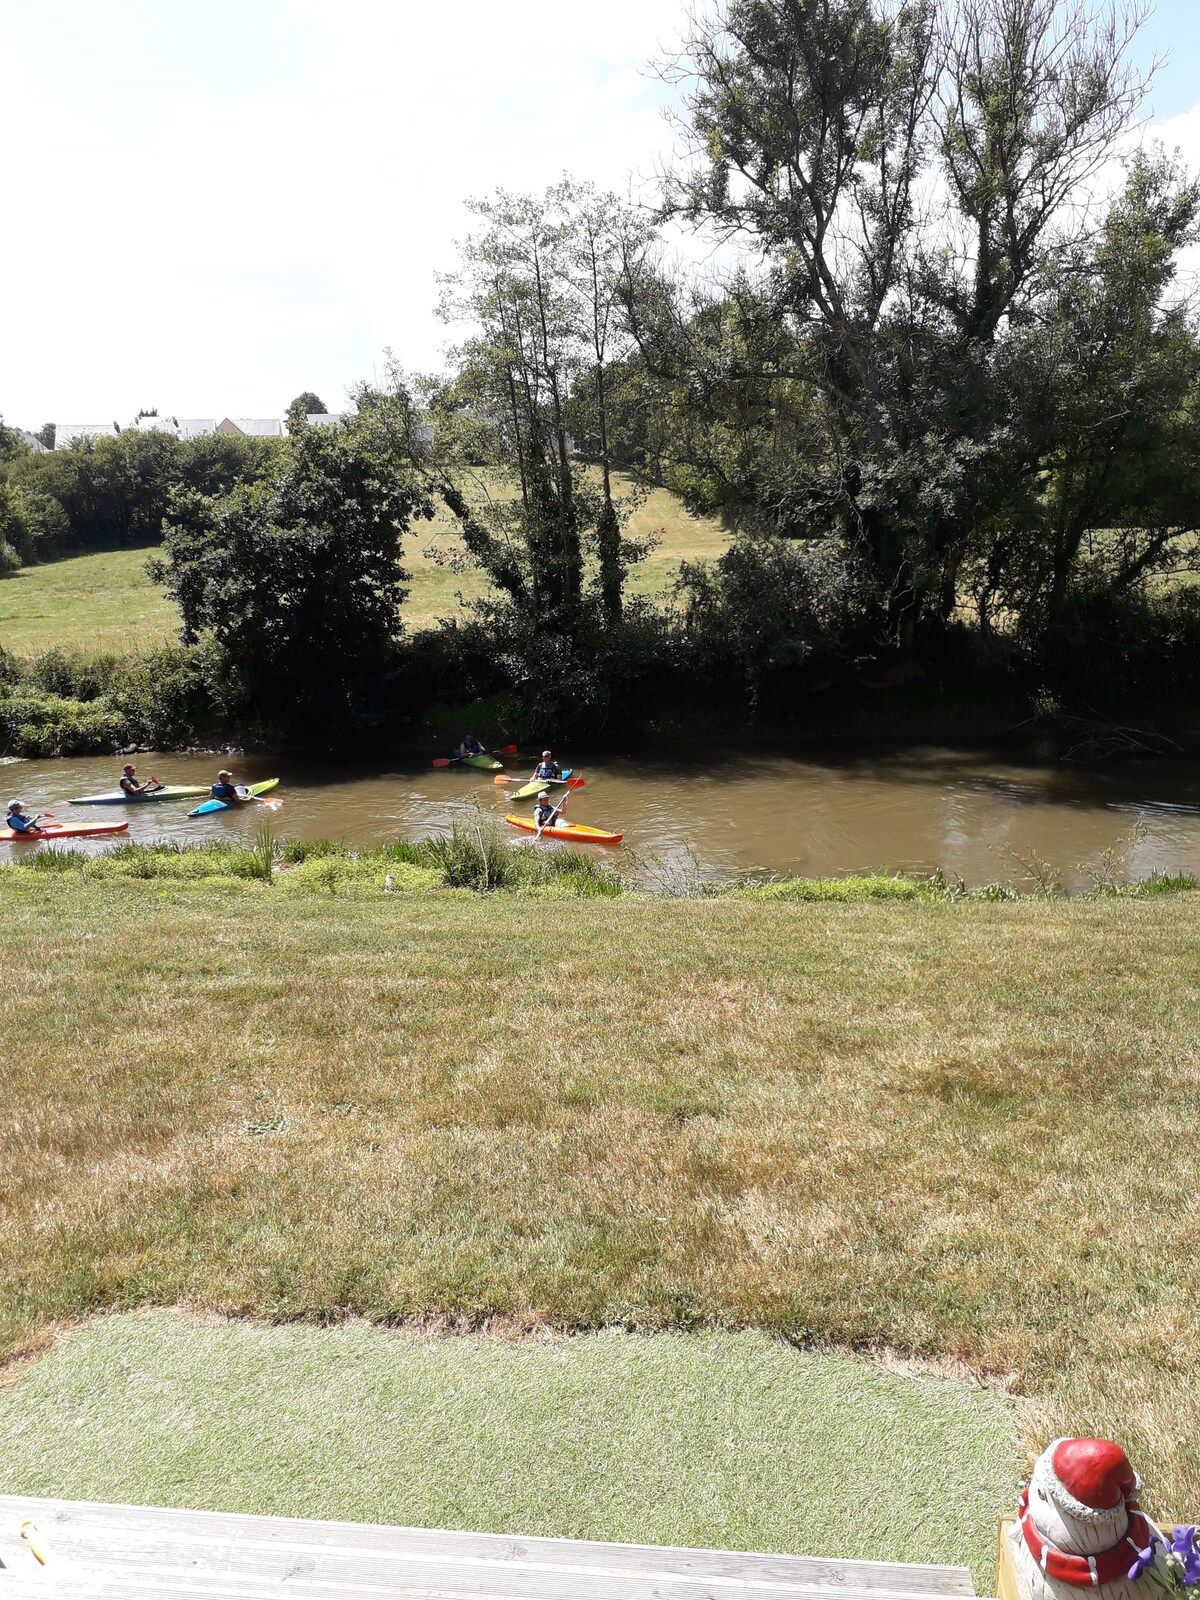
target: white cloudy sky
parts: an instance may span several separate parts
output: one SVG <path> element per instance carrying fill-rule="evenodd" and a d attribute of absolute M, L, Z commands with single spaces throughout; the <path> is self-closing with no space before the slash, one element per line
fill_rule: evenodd
<path fill-rule="evenodd" d="M 376 370 L 387 345 L 412 369 L 435 366 L 445 334 L 433 316 L 435 271 L 453 264 L 452 239 L 466 230 L 462 199 L 497 187 L 540 188 L 567 170 L 623 191 L 648 175 L 670 149 L 662 85 L 642 68 L 679 34 L 683 0 L 216 0 L 198 6 L 174 0 L 0 0 L 0 143 L 5 155 L 0 201 L 0 413 L 13 423 L 127 420 L 142 405 L 186 415 L 279 415 L 296 392 L 311 387 L 336 409 L 351 382 Z M 1140 47 L 1143 57 L 1171 52 L 1153 93 L 1155 130 L 1200 165 L 1200 0 L 1160 0 Z"/>

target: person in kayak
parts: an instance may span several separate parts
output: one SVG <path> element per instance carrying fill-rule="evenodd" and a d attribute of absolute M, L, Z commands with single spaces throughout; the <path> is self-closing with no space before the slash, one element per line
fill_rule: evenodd
<path fill-rule="evenodd" d="M 543 750 L 542 759 L 538 765 L 532 777 L 541 781 L 561 779 L 562 771 L 560 764 L 553 760 L 551 750 Z"/>
<path fill-rule="evenodd" d="M 230 804 L 245 803 L 252 799 L 252 796 L 241 794 L 233 781 L 232 774 L 227 770 L 222 769 L 218 774 L 218 781 L 211 786 L 211 798 Z"/>
<path fill-rule="evenodd" d="M 552 805 L 549 793 L 543 790 L 538 794 L 533 814 L 534 823 L 539 830 L 553 824 L 562 808 L 561 804 L 557 806 Z"/>
<path fill-rule="evenodd" d="M 40 833 L 41 814 L 31 817 L 26 814 L 22 801 L 15 799 L 9 803 L 6 820 L 8 826 L 14 833 Z"/>
<path fill-rule="evenodd" d="M 159 786 L 153 777 L 146 781 L 139 781 L 136 776 L 136 766 L 131 763 L 126 763 L 119 784 L 120 789 L 127 795 L 136 796 L 150 792 Z"/>
<path fill-rule="evenodd" d="M 473 732 L 468 732 L 464 737 L 458 748 L 458 755 L 462 758 L 479 755 L 486 753 L 482 745 Z"/>

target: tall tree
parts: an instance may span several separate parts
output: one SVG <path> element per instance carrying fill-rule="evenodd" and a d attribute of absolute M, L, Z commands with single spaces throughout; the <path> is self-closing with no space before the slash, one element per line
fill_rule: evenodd
<path fill-rule="evenodd" d="M 353 728 L 355 715 L 370 703 L 390 660 L 406 589 L 400 560 L 402 539 L 412 521 L 432 510 L 419 477 L 379 450 L 375 419 L 343 429 L 303 429 L 289 439 L 271 478 L 212 496 L 185 489 L 176 495 L 162 559 L 152 570 L 181 609 L 184 643 L 210 634 L 221 649 L 227 678 L 242 698 L 242 710 L 264 726 L 303 736 L 338 738 Z"/>
<path fill-rule="evenodd" d="M 627 343 L 622 282 L 628 260 L 648 234 L 647 224 L 612 196 L 566 181 L 539 197 L 499 193 L 491 200 L 471 203 L 482 227 L 460 246 L 461 269 L 444 280 L 443 317 L 472 330 L 456 351 L 454 381 L 431 396 L 444 471 L 441 493 L 460 523 L 466 549 L 513 605 L 565 640 L 575 636 L 586 601 L 586 557 L 597 557 L 597 598 L 610 621 L 619 618 L 625 566 L 638 552 L 621 534 L 621 509 L 613 492 L 606 368 Z M 573 397 L 586 388 L 598 425 L 600 479 L 598 485 L 576 459 L 568 420 Z M 464 490 L 465 467 L 482 467 L 473 497 Z"/>
<path fill-rule="evenodd" d="M 1027 411 L 1034 398 L 1026 331 L 1069 313 L 1066 279 L 1097 250 L 1094 188 L 1139 100 L 1143 86 L 1125 58 L 1139 13 L 1065 0 L 727 0 L 697 14 L 684 51 L 671 70 L 683 85 L 689 164 L 667 183 L 666 210 L 745 247 L 742 267 L 715 293 L 684 293 L 648 274 L 631 302 L 644 358 L 687 401 L 680 456 L 694 492 L 738 504 L 764 525 L 800 537 L 834 537 L 874 575 L 886 634 L 906 651 L 920 626 L 949 618 L 957 599 L 960 568 L 981 532 L 1004 517 L 1015 487 L 1034 483 L 1058 445 Z M 1186 234 L 1186 223 L 1157 236 L 1168 257 Z"/>
<path fill-rule="evenodd" d="M 307 416 L 328 414 L 328 408 L 320 397 L 311 391 L 304 391 L 287 406 L 286 417 L 290 429 L 295 429 L 304 425 Z"/>

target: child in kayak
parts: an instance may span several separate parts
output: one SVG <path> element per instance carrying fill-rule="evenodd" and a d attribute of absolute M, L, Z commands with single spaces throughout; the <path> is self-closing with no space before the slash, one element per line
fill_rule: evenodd
<path fill-rule="evenodd" d="M 23 802 L 19 800 L 13 800 L 9 803 L 6 820 L 7 825 L 14 833 L 37 833 L 41 831 L 39 826 L 41 819 L 41 814 L 31 817 L 26 814 L 24 810 Z"/>
<path fill-rule="evenodd" d="M 552 752 L 544 749 L 541 760 L 532 777 L 541 781 L 561 779 L 562 771 L 560 764 L 552 759 Z"/>
<path fill-rule="evenodd" d="M 464 737 L 458 748 L 458 755 L 462 758 L 484 754 L 485 750 L 473 732 L 468 732 Z"/>
<path fill-rule="evenodd" d="M 218 774 L 218 781 L 211 786 L 211 794 L 212 798 L 231 804 L 244 803 L 252 799 L 252 796 L 240 794 L 234 782 L 230 772 L 223 769 Z"/>
<path fill-rule="evenodd" d="M 547 826 L 552 825 L 561 810 L 561 805 L 557 806 L 552 805 L 549 793 L 542 790 L 537 797 L 533 814 L 534 823 L 539 830 L 543 829 Z"/>

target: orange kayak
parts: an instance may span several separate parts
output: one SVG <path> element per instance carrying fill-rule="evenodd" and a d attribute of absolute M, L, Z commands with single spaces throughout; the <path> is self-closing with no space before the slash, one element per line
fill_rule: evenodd
<path fill-rule="evenodd" d="M 616 844 L 622 841 L 623 834 L 589 827 L 585 825 L 559 821 L 543 828 L 540 836 L 561 840 L 588 843 Z M 508 814 L 504 819 L 508 824 L 533 834 L 537 834 L 537 825 L 531 818 Z"/>
<path fill-rule="evenodd" d="M 49 821 L 34 832 L 16 832 L 8 828 L 0 828 L 0 842 L 36 842 L 40 840 L 84 837 L 102 835 L 113 835 L 126 831 L 129 825 L 127 821 L 114 823 L 77 823 L 68 825 Z"/>

